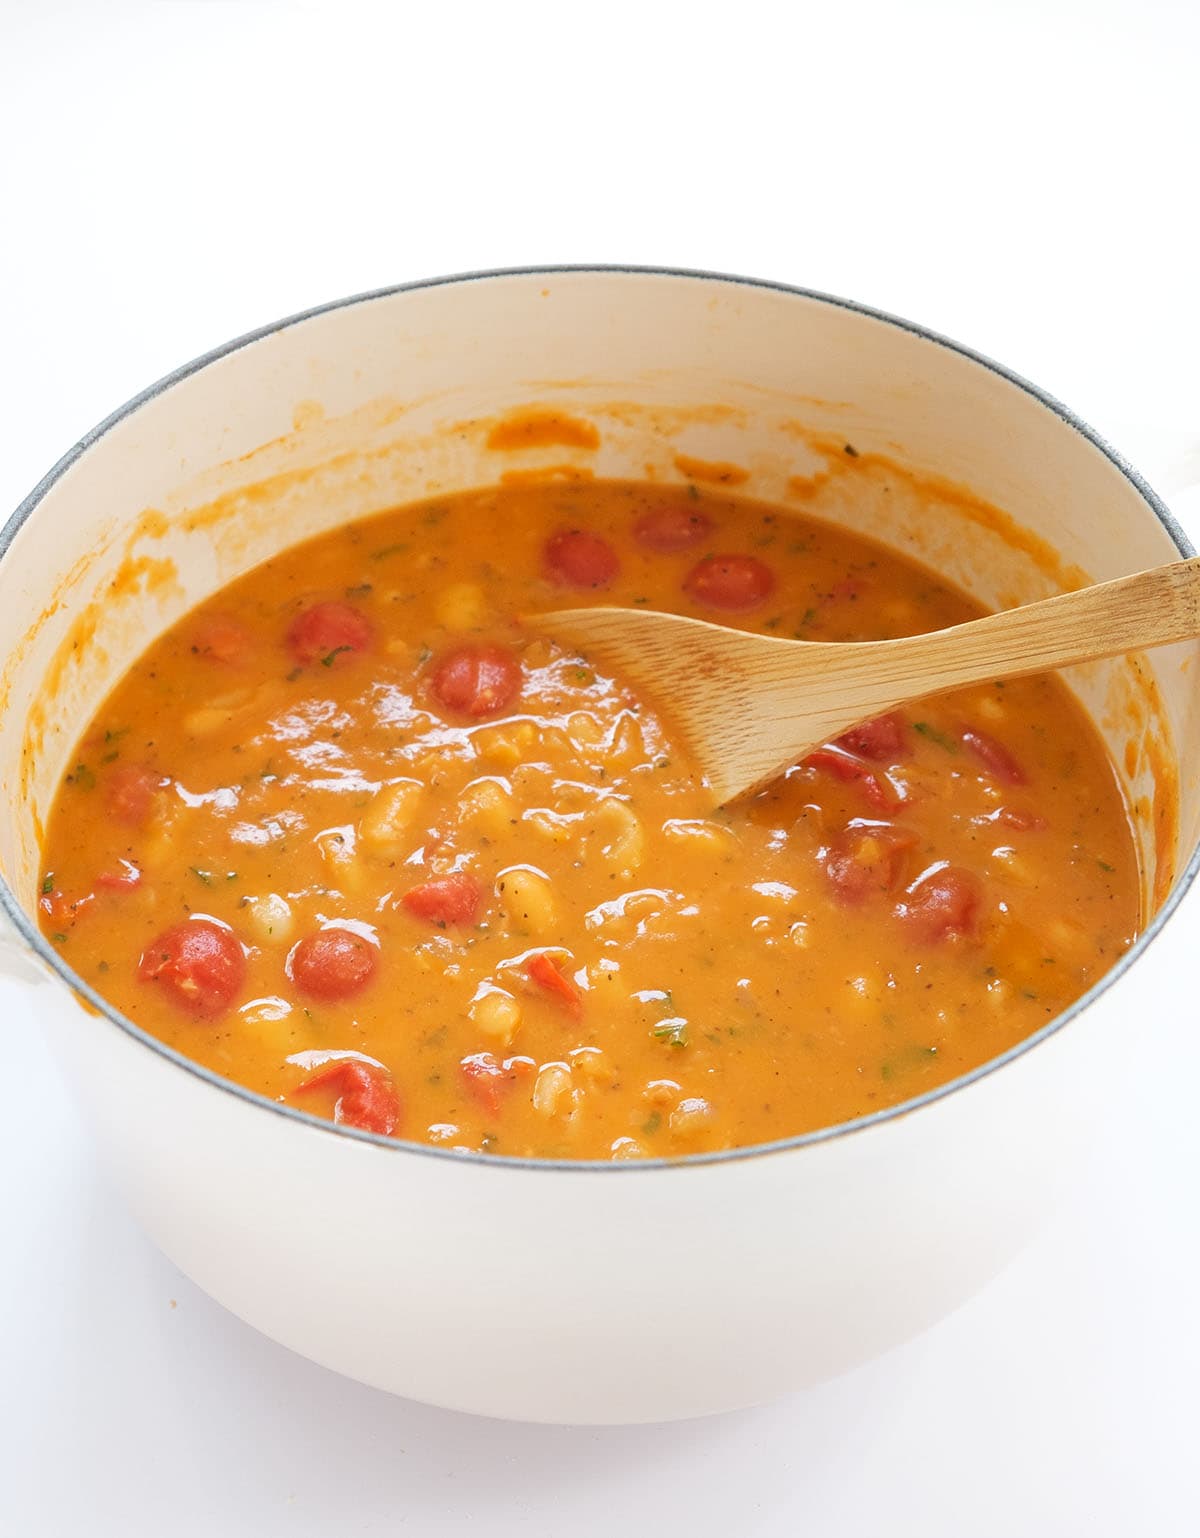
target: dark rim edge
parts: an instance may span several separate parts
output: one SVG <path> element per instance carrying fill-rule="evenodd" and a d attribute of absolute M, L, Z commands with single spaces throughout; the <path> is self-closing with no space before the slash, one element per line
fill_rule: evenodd
<path fill-rule="evenodd" d="M 130 1021 L 73 972 L 30 919 L 0 873 L 0 909 L 39 960 L 111 1025 L 209 1085 L 316 1131 L 399 1152 L 489 1167 L 576 1172 L 693 1169 L 717 1163 L 740 1162 L 821 1144 L 907 1116 L 985 1078 L 1029 1052 L 1080 1015 L 1127 972 L 1159 934 L 1200 872 L 1200 847 L 1178 875 L 1169 896 L 1127 953 L 1071 1006 L 1003 1054 L 922 1095 L 851 1120 L 783 1139 L 705 1154 L 614 1163 L 603 1160 L 537 1159 L 450 1150 L 344 1127 L 261 1095 L 192 1061 Z M 853 312 L 903 331 L 979 365 L 1040 403 L 1103 455 L 1147 503 L 1183 557 L 1197 553 L 1178 521 L 1141 475 L 1098 434 L 1059 400 L 989 357 L 921 325 L 853 300 L 781 282 L 702 270 L 641 265 L 584 263 L 472 271 L 391 285 L 312 307 L 244 334 L 193 359 L 133 396 L 77 441 L 32 489 L 0 530 L 0 560 L 47 493 L 98 440 L 141 407 L 205 367 L 291 327 L 346 308 L 429 288 L 502 279 L 579 274 L 619 274 L 720 283 L 774 291 Z"/>

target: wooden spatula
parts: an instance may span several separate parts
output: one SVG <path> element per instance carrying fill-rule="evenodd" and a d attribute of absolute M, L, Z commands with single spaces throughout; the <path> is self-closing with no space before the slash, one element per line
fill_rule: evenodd
<path fill-rule="evenodd" d="M 583 645 L 643 689 L 683 735 L 711 784 L 714 804 L 724 803 L 767 782 L 815 747 L 862 721 L 909 702 L 984 680 L 1018 677 L 1200 636 L 1200 558 L 1192 558 L 938 631 L 900 639 L 857 643 L 807 642 L 755 635 L 702 621 L 662 613 L 607 607 L 561 610 L 524 618 L 528 628 Z"/>

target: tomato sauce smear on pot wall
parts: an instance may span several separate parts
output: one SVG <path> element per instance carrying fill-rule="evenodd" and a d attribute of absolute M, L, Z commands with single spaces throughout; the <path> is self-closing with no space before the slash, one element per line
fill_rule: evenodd
<path fill-rule="evenodd" d="M 287 551 L 213 597 L 148 650 L 89 725 L 48 820 L 41 899 L 43 930 L 80 975 L 140 1026 L 198 1062 L 265 1095 L 352 1127 L 452 1148 L 518 1156 L 609 1159 L 672 1157 L 781 1139 L 905 1101 L 986 1062 L 1044 1025 L 1099 978 L 1132 942 L 1138 922 L 1137 863 L 1122 796 L 1097 734 L 1062 683 L 1049 677 L 977 687 L 875 720 L 820 748 L 752 800 L 712 813 L 695 767 L 651 706 L 589 656 L 520 630 L 518 614 L 596 601 L 696 615 L 776 636 L 845 641 L 905 635 L 970 619 L 980 609 L 924 568 L 831 526 L 709 489 L 586 482 L 503 486 L 392 511 Z"/>

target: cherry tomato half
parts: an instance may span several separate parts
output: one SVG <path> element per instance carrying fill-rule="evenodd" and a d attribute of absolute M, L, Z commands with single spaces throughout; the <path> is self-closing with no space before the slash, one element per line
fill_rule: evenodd
<path fill-rule="evenodd" d="M 775 586 L 775 576 L 771 569 L 755 557 L 737 554 L 720 554 L 705 558 L 693 567 L 684 580 L 683 589 L 697 603 L 709 608 L 730 612 L 743 612 L 758 607 L 770 596 Z"/>
<path fill-rule="evenodd" d="M 311 997 L 330 1002 L 347 998 L 359 992 L 369 983 L 377 968 L 379 952 L 377 946 L 354 931 L 331 925 L 305 937 L 294 946 L 288 958 L 287 971 L 296 986 Z"/>
<path fill-rule="evenodd" d="M 440 704 L 452 711 L 475 718 L 492 716 L 507 708 L 519 694 L 522 680 L 520 665 L 512 651 L 495 645 L 470 644 L 441 656 L 431 674 L 432 691 Z"/>
<path fill-rule="evenodd" d="M 295 659 L 302 665 L 318 662 L 329 667 L 341 667 L 353 659 L 354 654 L 365 651 L 372 643 L 373 629 L 367 617 L 350 605 L 337 601 L 328 601 L 311 606 L 296 616 L 288 630 L 287 643 Z"/>
<path fill-rule="evenodd" d="M 242 987 L 246 970 L 243 948 L 233 931 L 210 920 L 195 918 L 176 925 L 160 934 L 143 952 L 138 963 L 138 975 L 141 980 L 159 985 L 174 1004 L 200 1018 L 214 1018 L 227 1008 Z"/>

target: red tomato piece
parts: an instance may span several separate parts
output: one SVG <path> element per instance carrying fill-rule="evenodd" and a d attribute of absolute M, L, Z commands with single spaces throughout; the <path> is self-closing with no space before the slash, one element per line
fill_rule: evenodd
<path fill-rule="evenodd" d="M 1023 768 L 1007 748 L 989 735 L 970 727 L 963 727 L 960 731 L 961 740 L 989 774 L 1006 784 L 1023 785 L 1028 783 L 1028 778 Z"/>
<path fill-rule="evenodd" d="M 197 1017 L 212 1018 L 228 1007 L 242 986 L 245 974 L 245 956 L 240 942 L 232 931 L 210 920 L 198 918 L 180 923 L 162 933 L 143 952 L 137 965 L 140 980 L 159 984 L 174 1004 Z"/>
<path fill-rule="evenodd" d="M 431 675 L 432 690 L 438 701 L 450 710 L 476 718 L 492 716 L 507 708 L 519 694 L 522 681 L 520 665 L 511 650 L 494 645 L 470 644 L 445 654 L 436 664 Z"/>
<path fill-rule="evenodd" d="M 616 576 L 620 565 L 618 555 L 604 538 L 587 530 L 574 529 L 558 531 L 547 540 L 543 553 L 543 566 L 548 576 L 556 583 L 582 589 L 596 589 L 608 586 Z"/>
<path fill-rule="evenodd" d="M 859 756 L 835 744 L 826 744 L 807 756 L 802 762 L 802 767 L 825 771 L 844 782 L 858 784 L 870 805 L 881 810 L 894 810 L 908 799 L 902 788 L 887 776 L 876 770 Z"/>
<path fill-rule="evenodd" d="M 483 895 L 481 883 L 469 873 L 461 872 L 432 879 L 408 891 L 401 898 L 402 905 L 417 917 L 440 926 L 449 924 L 468 925 L 475 921 Z"/>
<path fill-rule="evenodd" d="M 390 1136 L 398 1125 L 401 1110 L 399 1094 L 391 1077 L 381 1066 L 354 1059 L 338 1060 L 307 1079 L 294 1091 L 298 1096 L 320 1090 L 334 1090 L 338 1094 L 332 1111 L 335 1123 Z"/>
<path fill-rule="evenodd" d="M 126 764 L 115 767 L 108 778 L 106 786 L 106 799 L 109 812 L 116 820 L 131 826 L 140 826 L 146 821 L 155 795 L 167 782 L 165 778 L 143 765 Z"/>
<path fill-rule="evenodd" d="M 907 735 L 904 720 L 899 714 L 892 712 L 859 724 L 835 739 L 835 745 L 869 760 L 894 762 L 906 745 Z"/>
<path fill-rule="evenodd" d="M 675 552 L 693 547 L 704 540 L 712 532 L 713 522 L 708 515 L 700 511 L 677 506 L 665 506 L 649 510 L 636 521 L 633 530 L 634 539 L 645 548 L 662 553 Z"/>
<path fill-rule="evenodd" d="M 368 649 L 373 639 L 373 629 L 369 620 L 356 608 L 338 601 L 328 601 L 313 605 L 296 616 L 287 632 L 287 643 L 295 659 L 303 665 L 319 662 L 328 667 L 341 666 L 352 660 L 354 654 Z"/>
<path fill-rule="evenodd" d="M 752 556 L 736 554 L 720 554 L 707 557 L 694 566 L 684 579 L 683 588 L 694 601 L 706 607 L 729 612 L 747 611 L 761 605 L 775 589 L 775 575 L 766 564 Z"/>
<path fill-rule="evenodd" d="M 581 990 L 572 978 L 565 974 L 550 956 L 544 953 L 537 953 L 527 960 L 524 967 L 527 976 L 539 987 L 567 1009 L 568 1013 L 577 1017 L 582 1014 L 583 996 Z"/>
<path fill-rule="evenodd" d="M 94 893 L 86 893 L 78 898 L 72 899 L 59 890 L 55 889 L 39 898 L 39 906 L 48 919 L 57 925 L 73 923 L 87 908 L 94 900 Z"/>
<path fill-rule="evenodd" d="M 961 867 L 943 865 L 933 867 L 924 873 L 906 890 L 905 899 L 896 906 L 896 914 L 909 928 L 915 939 L 924 942 L 935 942 L 959 937 L 970 938 L 977 933 L 982 907 L 982 883 L 975 874 Z"/>
<path fill-rule="evenodd" d="M 1016 831 L 1042 831 L 1048 826 L 1046 818 L 1025 808 L 1004 806 L 998 809 L 994 816 L 997 821 Z"/>
<path fill-rule="evenodd" d="M 470 1055 L 460 1062 L 459 1071 L 467 1090 L 489 1115 L 496 1115 L 500 1110 L 504 1099 L 523 1073 L 527 1073 L 532 1066 L 527 1059 L 510 1059 L 502 1062 L 492 1053 L 484 1052 Z"/>
<path fill-rule="evenodd" d="M 242 660 L 251 649 L 251 638 L 248 631 L 234 619 L 221 615 L 214 615 L 202 619 L 193 632 L 191 646 L 193 654 L 219 663 L 233 664 Z"/>
<path fill-rule="evenodd" d="M 44 892 L 39 899 L 39 906 L 41 910 L 52 923 L 61 924 L 69 921 L 72 916 L 71 905 L 63 892 L 56 888 L 48 892 Z"/>
<path fill-rule="evenodd" d="M 111 890 L 131 890 L 141 884 L 142 872 L 138 866 L 126 859 L 120 859 L 116 862 L 118 869 L 105 869 L 96 878 L 97 885 Z"/>
<path fill-rule="evenodd" d="M 834 893 L 844 903 L 855 905 L 862 902 L 873 892 L 886 893 L 893 889 L 901 876 L 905 854 L 919 843 L 917 835 L 887 823 L 852 822 L 838 834 L 822 853 L 825 872 Z"/>
<path fill-rule="evenodd" d="M 337 926 L 330 926 L 305 937 L 294 946 L 288 958 L 287 971 L 295 985 L 311 997 L 330 1002 L 347 998 L 361 991 L 370 981 L 377 969 L 378 947 L 354 931 Z"/>

